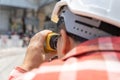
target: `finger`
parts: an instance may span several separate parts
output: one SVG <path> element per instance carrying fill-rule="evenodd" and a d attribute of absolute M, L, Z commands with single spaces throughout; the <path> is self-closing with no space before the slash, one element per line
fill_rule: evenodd
<path fill-rule="evenodd" d="M 44 30 L 42 31 L 41 31 L 35 34 L 36 35 L 32 37 L 31 40 L 31 41 L 35 41 L 38 40 L 36 41 L 40 40 L 40 42 L 44 42 L 45 38 L 46 38 L 47 34 L 51 33 L 53 31 L 48 30 Z"/>

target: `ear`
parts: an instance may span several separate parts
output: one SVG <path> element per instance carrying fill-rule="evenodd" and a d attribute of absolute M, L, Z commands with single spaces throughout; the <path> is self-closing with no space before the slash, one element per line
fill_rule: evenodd
<path fill-rule="evenodd" d="M 62 53 L 65 55 L 71 48 L 71 44 L 69 36 L 66 34 L 65 30 L 61 30 L 61 36 L 62 44 L 61 42 L 62 46 Z"/>

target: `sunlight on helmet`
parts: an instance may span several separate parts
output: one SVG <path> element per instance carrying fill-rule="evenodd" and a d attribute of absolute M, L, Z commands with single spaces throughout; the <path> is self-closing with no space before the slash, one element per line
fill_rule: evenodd
<path fill-rule="evenodd" d="M 86 7 L 95 8 L 103 9 L 104 10 L 109 11 L 111 6 L 112 0 L 79 0 L 79 3 L 82 5 Z"/>

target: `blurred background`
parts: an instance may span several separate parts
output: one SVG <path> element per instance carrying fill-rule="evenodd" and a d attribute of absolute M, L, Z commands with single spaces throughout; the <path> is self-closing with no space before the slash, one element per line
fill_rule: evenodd
<path fill-rule="evenodd" d="M 13 68 L 18 65 L 21 64 L 25 54 L 27 45 L 28 45 L 30 38 L 36 33 L 44 29 L 49 29 L 55 31 L 57 31 L 56 26 L 56 24 L 55 24 L 50 21 L 51 15 L 53 9 L 55 4 L 58 0 L 0 0 L 0 78 L 1 76 L 0 80 L 8 80 L 8 76 Z"/>

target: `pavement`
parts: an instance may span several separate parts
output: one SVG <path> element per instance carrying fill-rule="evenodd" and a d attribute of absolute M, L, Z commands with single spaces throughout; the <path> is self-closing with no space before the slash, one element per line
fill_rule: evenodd
<path fill-rule="evenodd" d="M 24 58 L 26 50 L 26 48 L 18 47 L 10 47 L 12 48 L 8 48 L 0 49 L 0 77 L 1 75 L 0 80 L 8 80 L 8 77 L 10 73 L 12 70 L 13 68 L 14 70 L 14 67 L 21 64 Z"/>

